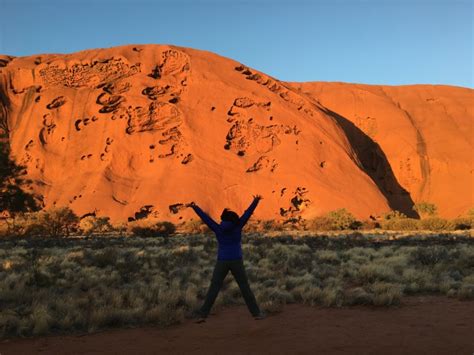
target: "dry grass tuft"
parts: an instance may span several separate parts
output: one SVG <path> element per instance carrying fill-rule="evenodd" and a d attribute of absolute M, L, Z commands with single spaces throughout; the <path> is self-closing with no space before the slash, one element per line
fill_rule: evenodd
<path fill-rule="evenodd" d="M 217 244 L 213 237 L 198 235 L 180 236 L 176 235 L 165 240 L 161 238 L 91 238 L 85 239 L 3 240 L 0 250 L 0 298 L 2 305 L 0 316 L 0 337 L 26 336 L 84 331 L 149 323 L 161 326 L 179 323 L 201 305 L 208 289 L 214 263 Z M 474 245 L 467 239 L 452 240 L 443 235 L 423 237 L 407 236 L 388 243 L 388 236 L 332 235 L 315 236 L 285 235 L 274 237 L 251 234 L 244 238 L 244 259 L 250 283 L 261 308 L 270 313 L 283 311 L 286 304 L 297 302 L 313 306 L 337 307 L 355 305 L 393 306 L 400 303 L 404 295 L 421 294 L 440 294 L 469 300 L 474 298 Z M 216 301 L 214 311 L 231 304 L 245 304 L 237 284 L 229 274 Z"/>

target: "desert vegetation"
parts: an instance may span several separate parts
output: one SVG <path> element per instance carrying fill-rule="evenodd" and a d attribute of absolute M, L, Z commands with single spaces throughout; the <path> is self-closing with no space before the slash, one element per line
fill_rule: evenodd
<path fill-rule="evenodd" d="M 126 223 L 111 223 L 108 218 L 90 215 L 79 219 L 69 208 L 60 207 L 36 212 L 20 212 L 0 223 L 0 329 L 0 337 L 28 336 L 55 333 L 90 332 L 109 327 L 137 326 L 147 324 L 165 326 L 181 322 L 200 306 L 206 294 L 216 256 L 217 242 L 206 226 L 195 220 L 179 224 L 147 218 Z M 250 220 L 243 241 L 244 258 L 252 288 L 262 309 L 268 312 L 280 312 L 289 302 L 331 307 L 355 305 L 391 306 L 400 304 L 405 295 L 435 294 L 464 299 L 474 299 L 474 245 L 471 230 L 474 216 L 468 212 L 465 217 L 449 221 L 438 217 L 435 212 L 426 214 L 420 219 L 412 219 L 393 211 L 377 220 L 358 221 L 348 210 L 340 209 L 311 220 L 266 221 Z M 239 289 L 229 273 L 214 309 L 233 304 L 243 304 Z M 434 210 L 429 205 L 425 210 Z"/>
<path fill-rule="evenodd" d="M 177 224 L 148 217 L 123 223 L 112 224 L 107 216 L 86 215 L 80 218 L 68 207 L 55 207 L 34 212 L 18 212 L 8 217 L 0 218 L 0 237 L 66 237 L 71 234 L 83 236 L 102 235 L 125 235 L 145 237 L 167 237 L 175 233 L 196 234 L 209 232 L 208 228 L 199 220 L 188 220 Z M 309 220 L 298 218 L 291 218 L 279 221 L 273 220 L 251 220 L 245 230 L 259 233 L 298 231 L 305 233 L 310 233 L 334 231 L 408 231 L 433 232 L 464 230 L 471 230 L 474 224 L 474 209 L 467 210 L 465 215 L 452 219 L 442 218 L 436 215 L 437 208 L 434 204 L 423 202 L 413 208 L 421 217 L 420 219 L 410 218 L 398 211 L 391 211 L 382 216 L 365 220 L 357 220 L 351 212 L 343 208 L 335 210 Z"/>
<path fill-rule="evenodd" d="M 181 322 L 201 304 L 207 290 L 216 254 L 217 242 L 211 234 L 175 235 L 166 238 L 156 237 L 25 238 L 3 239 L 0 251 L 0 333 L 2 337 L 27 336 L 53 333 L 92 332 L 102 328 L 132 326 L 148 324 L 163 326 Z M 362 304 L 380 306 L 398 305 L 404 295 L 437 294 L 464 299 L 474 299 L 474 246 L 469 234 L 434 234 L 429 236 L 399 235 L 391 240 L 387 235 L 354 233 L 350 234 L 299 236 L 283 235 L 270 237 L 260 233 L 251 233 L 244 237 L 243 252 L 250 282 L 259 303 L 266 312 L 280 312 L 286 304 L 297 302 L 310 305 L 337 306 Z M 229 273 L 215 305 L 216 310 L 226 305 L 243 303 L 238 287 Z"/>

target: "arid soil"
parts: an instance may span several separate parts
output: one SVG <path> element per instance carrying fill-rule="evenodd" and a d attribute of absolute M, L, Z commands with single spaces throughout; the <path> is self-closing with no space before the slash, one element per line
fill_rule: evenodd
<path fill-rule="evenodd" d="M 252 194 L 262 194 L 264 199 L 255 216 L 262 219 L 310 218 L 343 206 L 360 219 L 379 215 L 394 207 L 410 215 L 414 202 L 425 201 L 437 204 L 441 217 L 456 217 L 472 207 L 473 138 L 472 131 L 474 90 L 443 86 L 386 87 L 327 83 L 290 84 L 280 81 L 230 59 L 208 52 L 172 46 L 150 45 L 132 45 L 104 49 L 95 49 L 69 54 L 43 54 L 27 57 L 0 56 L 0 134 L 8 139 L 13 159 L 26 167 L 25 176 L 32 180 L 30 191 L 42 196 L 44 207 L 69 205 L 80 216 L 92 213 L 119 221 L 150 215 L 175 222 L 192 217 L 192 212 L 184 209 L 182 204 L 193 200 L 215 216 L 226 206 L 241 212 L 250 203 Z"/>
<path fill-rule="evenodd" d="M 400 307 L 381 308 L 360 306 L 336 309 L 287 304 L 282 312 L 258 321 L 252 319 L 244 305 L 225 308 L 211 315 L 205 323 L 197 324 L 188 319 L 182 324 L 163 329 L 149 327 L 133 329 L 109 330 L 90 335 L 54 336 L 30 339 L 3 340 L 0 344 L 1 355 L 42 353 L 49 354 L 222 354 L 369 354 L 470 354 L 474 351 L 474 302 L 460 301 L 443 297 L 405 297 Z"/>

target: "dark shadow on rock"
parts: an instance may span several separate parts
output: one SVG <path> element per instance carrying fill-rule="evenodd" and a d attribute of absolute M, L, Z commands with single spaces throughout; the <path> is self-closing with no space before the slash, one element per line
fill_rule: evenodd
<path fill-rule="evenodd" d="M 26 171 L 25 167 L 18 165 L 10 157 L 9 133 L 7 121 L 7 114 L 9 102 L 0 86 L 0 212 L 7 211 L 12 214 L 19 212 L 34 211 L 40 209 L 40 205 L 41 199 L 37 196 L 25 191 L 23 188 L 32 182 L 24 178 Z"/>
<path fill-rule="evenodd" d="M 35 211 L 40 209 L 39 201 L 39 197 L 24 190 L 24 187 L 31 183 L 31 181 L 24 178 L 25 172 L 25 168 L 16 164 L 9 156 L 9 144 L 4 140 L 0 140 L 0 211 L 7 211 L 14 214 L 18 212 Z"/>
<path fill-rule="evenodd" d="M 413 210 L 414 202 L 408 191 L 403 188 L 398 182 L 389 163 L 385 154 L 379 145 L 349 120 L 335 112 L 325 108 L 320 108 L 326 113 L 335 119 L 344 131 L 359 160 L 362 164 L 362 168 L 366 173 L 374 182 L 382 193 L 386 198 L 391 209 L 399 211 L 411 218 L 419 218 L 417 212 Z"/>

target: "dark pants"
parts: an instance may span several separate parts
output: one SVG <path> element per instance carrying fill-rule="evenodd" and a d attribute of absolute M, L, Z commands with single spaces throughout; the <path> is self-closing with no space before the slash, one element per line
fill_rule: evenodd
<path fill-rule="evenodd" d="M 224 280 L 229 270 L 230 270 L 238 284 L 247 306 L 251 314 L 255 316 L 259 314 L 260 310 L 257 304 L 255 297 L 250 288 L 242 259 L 238 259 L 234 260 L 217 260 L 214 269 L 211 282 L 206 297 L 205 301 L 200 310 L 201 316 L 206 317 L 208 315 L 222 286 Z"/>

